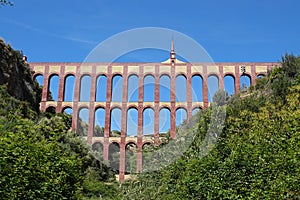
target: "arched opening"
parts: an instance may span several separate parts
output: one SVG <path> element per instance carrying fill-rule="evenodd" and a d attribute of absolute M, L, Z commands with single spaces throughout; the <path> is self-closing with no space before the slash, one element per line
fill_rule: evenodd
<path fill-rule="evenodd" d="M 127 136 L 137 136 L 138 132 L 138 110 L 135 108 L 130 108 L 129 110 L 128 108 L 127 115 L 127 128 L 126 132 Z"/>
<path fill-rule="evenodd" d="M 131 75 L 128 79 L 128 102 L 138 102 L 138 96 L 139 84 L 139 80 L 138 76 L 134 75 Z"/>
<path fill-rule="evenodd" d="M 193 116 L 197 114 L 201 109 L 200 107 L 197 107 L 192 110 L 192 114 Z"/>
<path fill-rule="evenodd" d="M 77 134 L 80 136 L 87 136 L 88 132 L 88 124 L 89 114 L 89 110 L 86 108 L 81 108 L 78 113 L 77 130 Z"/>
<path fill-rule="evenodd" d="M 102 160 L 103 160 L 103 144 L 100 142 L 95 142 L 92 146 L 92 150 L 94 151 L 94 155 L 97 159 Z"/>
<path fill-rule="evenodd" d="M 144 171 L 147 171 L 147 169 L 150 170 L 148 165 L 146 164 L 151 163 L 152 157 L 151 148 L 151 144 L 152 143 L 149 142 L 145 143 L 142 147 L 142 167 Z"/>
<path fill-rule="evenodd" d="M 136 154 L 137 148 L 135 143 L 129 143 L 126 145 L 125 162 L 125 173 L 128 174 L 135 174 L 136 172 Z"/>
<path fill-rule="evenodd" d="M 178 108 L 176 111 L 176 126 L 178 126 L 182 124 L 187 118 L 187 111 L 183 108 Z"/>
<path fill-rule="evenodd" d="M 120 156 L 120 147 L 118 143 L 116 142 L 114 142 L 109 145 L 109 158 L 110 166 L 113 171 L 119 172 Z"/>
<path fill-rule="evenodd" d="M 143 112 L 143 135 L 153 135 L 154 133 L 154 112 L 152 108 L 146 108 Z"/>
<path fill-rule="evenodd" d="M 59 85 L 60 79 L 58 75 L 52 75 L 50 78 L 49 83 L 49 87 L 48 100 L 58 101 L 58 97 Z"/>
<path fill-rule="evenodd" d="M 257 79 L 265 77 L 265 75 L 263 74 L 258 74 L 260 75 L 257 75 L 256 79 L 257 77 Z"/>
<path fill-rule="evenodd" d="M 50 106 L 46 108 L 46 112 L 48 113 L 55 114 L 56 112 L 56 108 L 54 106 Z"/>
<path fill-rule="evenodd" d="M 170 129 L 170 110 L 167 108 L 163 108 L 160 110 L 159 117 L 159 133 L 164 133 L 164 134 L 168 132 Z"/>
<path fill-rule="evenodd" d="M 153 76 L 151 75 L 147 75 L 144 79 L 144 102 L 153 102 L 154 100 L 154 94 L 155 84 L 155 80 Z"/>
<path fill-rule="evenodd" d="M 245 74 L 243 74 L 240 78 L 240 87 L 241 91 L 245 91 L 251 84 L 251 79 L 249 75 Z"/>
<path fill-rule="evenodd" d="M 176 101 L 179 102 L 185 102 L 186 100 L 186 77 L 183 75 L 178 75 L 176 78 Z"/>
<path fill-rule="evenodd" d="M 110 123 L 110 136 L 113 137 L 120 137 L 121 135 L 121 124 L 122 116 L 122 112 L 120 108 L 114 108 L 111 110 Z"/>
<path fill-rule="evenodd" d="M 104 137 L 105 118 L 105 109 L 103 108 L 98 108 L 95 110 L 94 125 L 94 131 L 93 136 L 96 137 Z"/>
<path fill-rule="evenodd" d="M 160 77 L 160 102 L 170 102 L 170 77 L 168 75 L 164 75 Z"/>
<path fill-rule="evenodd" d="M 208 101 L 211 102 L 212 102 L 212 98 L 217 91 L 218 91 L 219 87 L 219 81 L 217 76 L 216 75 L 212 75 L 208 77 Z"/>
<path fill-rule="evenodd" d="M 75 76 L 73 75 L 68 75 L 65 79 L 64 97 L 64 101 L 68 102 L 72 102 L 73 100 L 74 95 L 75 81 Z"/>
<path fill-rule="evenodd" d="M 227 95 L 233 95 L 235 92 L 235 81 L 233 76 L 231 75 L 226 75 L 224 78 L 224 87 L 225 91 L 229 94 Z"/>
<path fill-rule="evenodd" d="M 95 151 L 103 151 L 103 146 L 101 142 L 95 142 L 92 146 L 92 150 Z"/>
<path fill-rule="evenodd" d="M 44 76 L 40 74 L 39 74 L 35 76 L 35 79 L 41 87 L 44 86 Z"/>
<path fill-rule="evenodd" d="M 202 83 L 203 81 L 201 76 L 199 75 L 194 75 L 192 78 L 192 101 L 195 102 L 201 102 L 203 101 L 202 88 L 203 83 Z"/>
<path fill-rule="evenodd" d="M 84 75 L 84 77 L 83 75 L 81 79 L 80 90 L 80 101 L 83 102 L 88 102 L 90 101 L 90 97 L 91 81 L 91 77 L 88 75 Z"/>
<path fill-rule="evenodd" d="M 73 113 L 73 109 L 69 107 L 67 107 L 63 109 L 62 112 L 63 113 L 70 115 L 74 114 Z"/>
<path fill-rule="evenodd" d="M 114 77 L 113 75 L 112 84 L 112 101 L 115 102 L 122 102 L 122 93 L 123 79 L 121 75 L 115 75 Z"/>
<path fill-rule="evenodd" d="M 105 75 L 101 75 L 99 76 L 98 76 L 96 84 L 96 101 L 99 102 L 104 102 L 106 101 L 106 97 L 107 81 L 107 77 Z"/>

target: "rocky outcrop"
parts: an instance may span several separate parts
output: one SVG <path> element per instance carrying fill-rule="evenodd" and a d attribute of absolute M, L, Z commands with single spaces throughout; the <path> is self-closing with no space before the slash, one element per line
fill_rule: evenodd
<path fill-rule="evenodd" d="M 3 40 L 0 37 L 0 85 L 7 84 L 7 89 L 9 94 L 19 100 L 29 102 L 31 108 L 37 112 L 39 112 L 39 105 L 41 98 L 42 91 L 37 82 L 33 80 L 32 73 L 29 66 L 23 59 L 23 55 L 21 51 L 17 51 L 12 49 L 10 45 L 5 44 Z"/>

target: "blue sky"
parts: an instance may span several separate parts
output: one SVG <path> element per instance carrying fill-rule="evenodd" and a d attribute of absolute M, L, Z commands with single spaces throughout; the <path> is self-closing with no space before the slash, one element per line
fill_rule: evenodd
<path fill-rule="evenodd" d="M 299 14 L 300 1 L 294 0 L 243 0 L 219 0 L 203 1 L 199 0 L 185 1 L 154 0 L 150 1 L 136 0 L 123 1 L 119 0 L 111 1 L 97 0 L 83 1 L 75 0 L 51 1 L 29 0 L 14 0 L 14 6 L 0 7 L 0 36 L 15 48 L 23 51 L 28 57 L 29 61 L 76 61 L 81 62 L 97 44 L 111 36 L 120 32 L 139 27 L 162 27 L 172 29 L 183 33 L 194 39 L 204 47 L 215 61 L 220 62 L 259 61 L 278 61 L 285 52 L 292 52 L 296 55 L 300 55 L 300 25 Z M 151 56 L 144 53 L 138 53 L 128 56 L 134 61 L 159 61 L 169 54 L 153 53 L 148 52 Z"/>

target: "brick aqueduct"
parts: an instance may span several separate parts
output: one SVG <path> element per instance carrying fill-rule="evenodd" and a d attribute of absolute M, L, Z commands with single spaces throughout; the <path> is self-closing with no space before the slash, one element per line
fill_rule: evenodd
<path fill-rule="evenodd" d="M 72 108 L 72 127 L 76 132 L 78 125 L 79 113 L 81 109 L 88 109 L 88 125 L 86 139 L 91 145 L 100 144 L 103 152 L 103 159 L 108 161 L 110 145 L 118 145 L 119 149 L 119 180 L 124 180 L 125 172 L 126 146 L 133 143 L 136 147 L 136 172 L 142 171 L 142 150 L 144 145 L 153 142 L 158 142 L 160 129 L 159 124 L 160 111 L 164 108 L 168 109 L 170 120 L 170 134 L 172 138 L 176 138 L 176 111 L 181 108 L 185 110 L 187 120 L 192 117 L 192 113 L 195 108 L 205 109 L 209 106 L 208 79 L 211 76 L 215 76 L 218 81 L 218 85 L 219 89 L 224 89 L 224 78 L 228 76 L 232 77 L 234 84 L 234 93 L 239 93 L 241 84 L 240 79 L 241 76 L 247 76 L 250 80 L 251 85 L 254 85 L 258 76 L 266 74 L 268 70 L 280 64 L 273 62 L 263 63 L 259 62 L 235 63 L 188 63 L 182 62 L 176 59 L 174 50 L 171 50 L 170 57 L 167 61 L 160 63 L 59 63 L 41 62 L 29 63 L 32 71 L 34 71 L 34 78 L 42 75 L 43 85 L 42 100 L 40 106 L 41 111 L 45 111 L 49 108 L 55 108 L 57 113 L 63 112 L 67 108 Z M 151 108 L 154 112 L 154 125 L 152 137 L 143 135 L 143 113 L 146 108 Z M 136 109 L 138 114 L 137 125 L 137 135 L 131 136 L 126 134 L 127 127 L 127 118 L 128 110 L 132 108 Z M 111 113 L 114 108 L 118 108 L 121 112 L 120 137 L 111 136 Z M 95 136 L 94 132 L 95 120 L 95 113 L 98 108 L 105 110 L 104 129 L 103 137 Z M 144 80 L 146 76 L 152 76 L 154 83 L 154 90 L 153 101 L 149 102 L 144 102 Z M 185 77 L 186 93 L 185 102 L 176 101 L 176 77 L 181 76 Z M 128 81 L 131 76 L 136 76 L 138 81 L 138 96 L 136 102 L 129 101 L 128 94 Z M 117 76 L 122 77 L 122 100 L 118 102 L 112 101 L 113 79 Z M 194 77 L 199 77 L 202 81 L 202 94 L 201 101 L 196 101 L 192 99 L 192 82 Z M 160 78 L 166 75 L 169 79 L 169 101 L 161 101 L 160 96 Z M 84 76 L 90 77 L 90 101 L 80 99 L 81 83 Z M 58 96 L 56 100 L 49 100 L 49 95 L 51 78 L 55 76 L 59 77 L 58 92 Z M 97 101 L 96 96 L 96 91 L 103 88 L 97 84 L 97 79 L 101 76 L 106 77 L 105 101 Z M 73 99 L 67 101 L 65 96 L 66 84 L 66 79 L 71 76 L 75 77 Z"/>

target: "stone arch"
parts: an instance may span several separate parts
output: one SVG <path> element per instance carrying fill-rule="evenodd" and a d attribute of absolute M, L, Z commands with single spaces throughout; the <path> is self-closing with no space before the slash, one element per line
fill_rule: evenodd
<path fill-rule="evenodd" d="M 53 74 L 49 76 L 49 84 L 48 93 L 47 97 L 48 95 L 48 100 L 58 101 L 58 97 L 59 89 L 60 78 L 58 74 Z"/>
<path fill-rule="evenodd" d="M 224 89 L 228 94 L 229 95 L 233 95 L 235 92 L 235 78 L 232 74 L 228 74 L 224 76 Z"/>
<path fill-rule="evenodd" d="M 267 75 L 261 73 L 257 75 L 256 78 L 257 79 L 262 78 L 266 76 Z"/>
<path fill-rule="evenodd" d="M 107 85 L 107 76 L 103 74 L 102 74 L 98 76 L 96 80 L 96 92 L 95 96 L 96 102 L 104 102 L 106 101 Z"/>
<path fill-rule="evenodd" d="M 89 109 L 86 107 L 82 107 L 78 110 L 77 125 L 77 134 L 80 136 L 87 136 L 88 134 L 89 115 Z"/>
<path fill-rule="evenodd" d="M 129 136 L 137 136 L 138 134 L 138 109 L 134 107 L 130 107 L 127 111 L 127 122 L 126 135 Z"/>
<path fill-rule="evenodd" d="M 120 147 L 119 143 L 115 142 L 112 142 L 109 146 L 109 158 L 110 166 L 113 171 L 119 172 L 120 164 Z"/>
<path fill-rule="evenodd" d="M 71 102 L 74 100 L 74 96 L 75 86 L 76 79 L 74 75 L 73 74 L 69 74 L 65 76 L 64 85 L 64 101 Z"/>
<path fill-rule="evenodd" d="M 202 102 L 203 100 L 203 90 L 202 92 L 203 84 L 203 80 L 201 75 L 197 74 L 196 74 L 192 76 L 192 102 Z"/>
<path fill-rule="evenodd" d="M 151 157 L 151 153 L 149 153 L 149 151 L 151 147 L 152 143 L 149 141 L 144 141 L 142 145 L 142 167 L 144 170 L 147 166 L 147 163 L 151 163 L 150 162 L 152 158 Z"/>
<path fill-rule="evenodd" d="M 44 78 L 43 74 L 39 73 L 35 74 L 33 79 L 37 81 L 40 87 L 43 87 L 44 85 Z"/>
<path fill-rule="evenodd" d="M 105 110 L 103 107 L 97 107 L 94 114 L 95 114 L 94 117 L 94 129 L 93 136 L 96 137 L 104 137 L 105 118 L 106 115 Z"/>
<path fill-rule="evenodd" d="M 155 79 L 153 75 L 147 74 L 148 75 L 144 76 L 143 84 L 144 90 L 144 102 L 152 102 L 154 101 L 155 83 Z"/>
<path fill-rule="evenodd" d="M 112 78 L 112 102 L 122 102 L 122 98 L 123 82 L 123 78 L 121 74 L 115 74 Z"/>
<path fill-rule="evenodd" d="M 68 114 L 71 115 L 73 114 L 73 110 L 72 107 L 68 106 L 67 106 L 62 109 L 62 113 Z"/>
<path fill-rule="evenodd" d="M 143 111 L 143 135 L 153 135 L 154 133 L 154 112 L 153 108 L 149 107 L 146 107 Z"/>
<path fill-rule="evenodd" d="M 139 77 L 135 74 L 131 74 L 128 78 L 128 86 L 127 90 L 128 98 L 128 102 L 138 102 L 139 81 Z"/>
<path fill-rule="evenodd" d="M 91 81 L 91 76 L 87 74 L 86 74 L 82 76 L 81 75 L 80 84 L 80 101 L 83 102 L 89 102 L 90 100 Z"/>
<path fill-rule="evenodd" d="M 97 152 L 101 153 L 102 157 L 103 155 L 103 144 L 99 141 L 95 142 L 92 146 L 92 150 L 94 151 L 98 151 Z"/>
<path fill-rule="evenodd" d="M 169 108 L 168 107 L 164 107 L 160 109 L 159 116 L 159 133 L 167 133 L 170 129 L 171 123 L 170 118 L 171 120 L 171 113 Z"/>
<path fill-rule="evenodd" d="M 48 113 L 55 114 L 56 112 L 56 107 L 51 105 L 49 105 L 46 109 L 45 111 Z"/>
<path fill-rule="evenodd" d="M 110 136 L 113 137 L 120 137 L 121 135 L 121 130 L 122 116 L 122 112 L 121 108 L 117 107 L 113 107 L 111 110 L 110 115 Z"/>
<path fill-rule="evenodd" d="M 182 124 L 187 118 L 187 110 L 185 108 L 181 107 L 180 107 L 176 109 L 176 126 L 178 126 Z"/>
<path fill-rule="evenodd" d="M 203 109 L 200 107 L 194 107 L 192 111 L 192 115 L 194 116 L 195 115 L 200 111 Z"/>
<path fill-rule="evenodd" d="M 128 174 L 132 174 L 136 173 L 137 170 L 136 165 L 136 161 L 137 145 L 133 142 L 128 142 L 125 147 L 125 173 Z"/>
<path fill-rule="evenodd" d="M 217 75 L 215 74 L 210 74 L 207 79 L 208 95 L 208 101 L 211 102 L 212 102 L 212 98 L 217 91 L 218 91 L 219 87 L 219 79 Z"/>
<path fill-rule="evenodd" d="M 166 74 L 162 74 L 160 77 L 159 82 L 160 100 L 160 102 L 170 102 L 171 88 L 170 84 L 171 82 L 170 76 Z"/>
<path fill-rule="evenodd" d="M 178 74 L 175 79 L 175 90 L 176 98 L 176 102 L 185 102 L 187 99 L 187 79 L 185 75 L 183 74 Z"/>
<path fill-rule="evenodd" d="M 243 73 L 240 77 L 240 87 L 241 91 L 246 90 L 251 84 L 251 76 L 249 74 L 245 73 Z"/>

